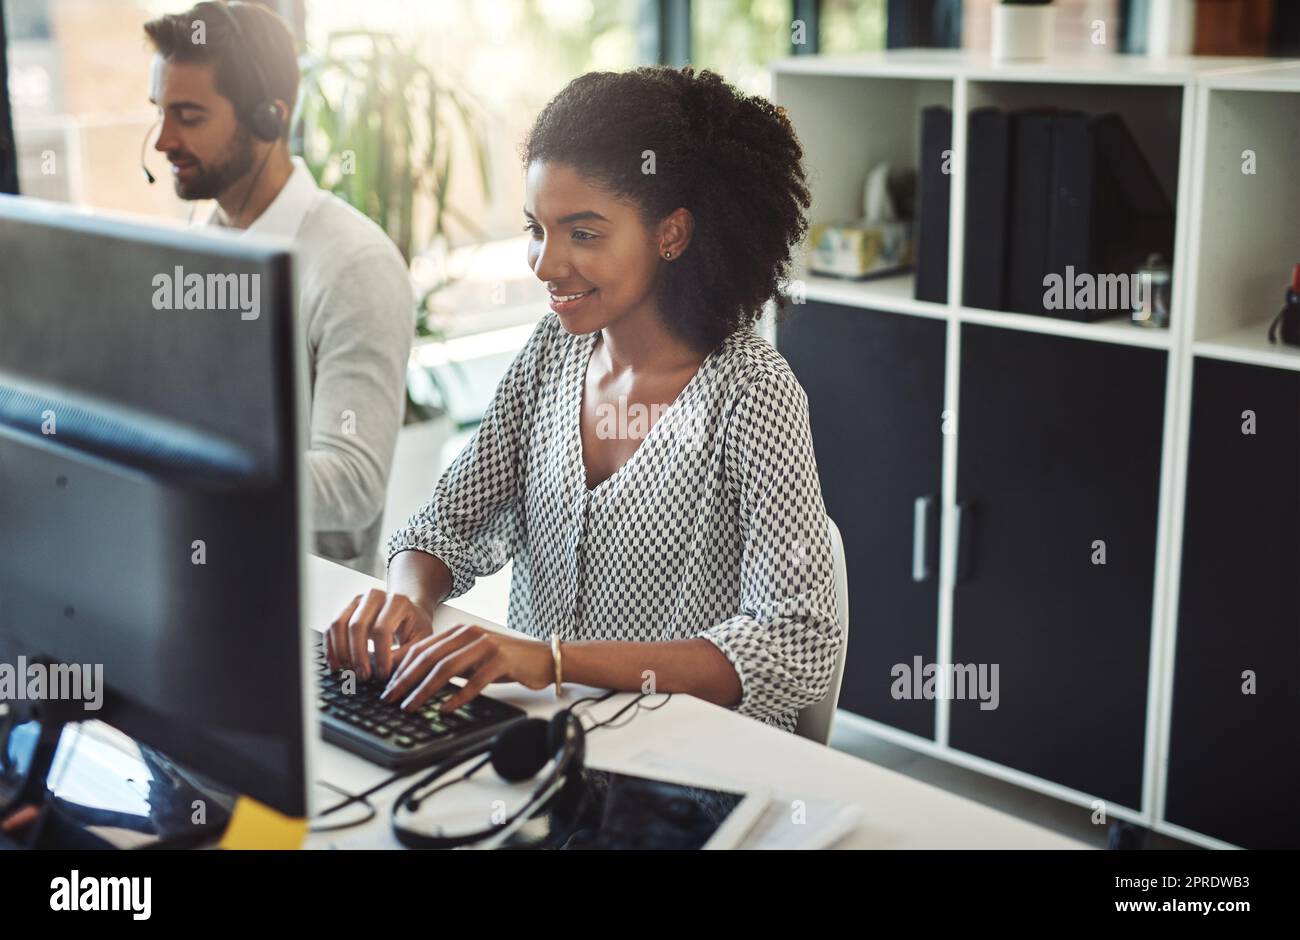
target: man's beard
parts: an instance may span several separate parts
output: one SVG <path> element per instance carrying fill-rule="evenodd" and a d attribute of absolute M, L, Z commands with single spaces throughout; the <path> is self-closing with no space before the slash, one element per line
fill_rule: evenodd
<path fill-rule="evenodd" d="M 247 174 L 253 168 L 254 152 L 251 132 L 240 125 L 224 159 L 210 167 L 199 164 L 196 174 L 189 181 L 175 178 L 175 190 L 178 197 L 184 200 L 197 200 L 216 199 Z"/>

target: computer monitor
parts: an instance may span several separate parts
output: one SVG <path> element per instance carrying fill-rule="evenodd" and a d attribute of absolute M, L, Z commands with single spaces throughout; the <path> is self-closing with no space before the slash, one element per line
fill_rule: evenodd
<path fill-rule="evenodd" d="M 80 709 L 210 778 L 286 813 L 307 814 L 307 736 L 316 728 L 301 613 L 304 543 L 298 477 L 305 432 L 299 411 L 306 399 L 294 324 L 291 258 L 286 246 L 112 218 L 36 200 L 0 196 L 0 669 L 26 664 L 26 679 L 36 679 L 32 663 L 46 662 L 45 682 L 62 663 L 66 688 L 79 665 L 88 686 L 99 666 L 104 690 L 99 710 Z"/>

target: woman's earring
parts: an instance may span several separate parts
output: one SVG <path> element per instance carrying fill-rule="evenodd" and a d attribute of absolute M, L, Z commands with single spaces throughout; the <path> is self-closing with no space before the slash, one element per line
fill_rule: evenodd
<path fill-rule="evenodd" d="M 667 259 L 671 259 L 672 255 L 672 251 L 665 251 L 663 256 L 667 261 Z"/>

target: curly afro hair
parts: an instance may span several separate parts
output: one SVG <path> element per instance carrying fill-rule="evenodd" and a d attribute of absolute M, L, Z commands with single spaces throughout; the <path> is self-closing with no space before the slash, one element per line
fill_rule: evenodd
<path fill-rule="evenodd" d="M 637 204 L 648 227 L 657 223 L 681 206 L 693 213 L 696 227 L 689 247 L 678 261 L 663 267 L 657 285 L 657 302 L 668 327 L 690 344 L 711 350 L 726 337 L 761 318 L 765 302 L 779 295 L 780 285 L 789 278 L 792 247 L 805 237 L 810 199 L 800 144 L 783 109 L 764 98 L 742 94 L 712 71 L 647 66 L 624 72 L 592 72 L 574 79 L 543 109 L 520 149 L 525 167 L 536 161 L 567 164 L 609 193 Z M 649 153 L 653 152 L 654 172 L 643 172 Z"/>

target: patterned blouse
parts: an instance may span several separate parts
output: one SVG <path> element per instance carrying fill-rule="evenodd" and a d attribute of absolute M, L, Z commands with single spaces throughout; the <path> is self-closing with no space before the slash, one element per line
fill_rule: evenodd
<path fill-rule="evenodd" d="M 825 698 L 841 638 L 830 541 L 809 426 L 806 395 L 781 354 L 752 329 L 731 335 L 709 354 L 681 393 L 646 431 L 644 410 L 634 405 L 603 414 L 596 433 L 641 438 L 631 458 L 609 478 L 588 490 L 581 448 L 580 412 L 587 367 L 599 332 L 572 336 L 549 310 L 508 369 L 472 438 L 439 480 L 432 497 L 387 543 L 388 557 L 412 548 L 438 556 L 453 573 L 452 599 L 513 559 L 507 627 L 544 640 L 556 631 L 565 640 L 665 641 L 701 637 L 712 641 L 734 666 L 743 689 L 737 711 L 793 732 L 798 710 Z"/>

